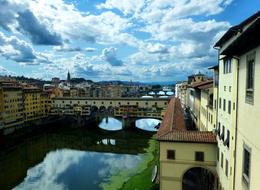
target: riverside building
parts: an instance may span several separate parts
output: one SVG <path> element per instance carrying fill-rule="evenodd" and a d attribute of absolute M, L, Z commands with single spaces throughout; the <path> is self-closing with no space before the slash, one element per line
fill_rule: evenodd
<path fill-rule="evenodd" d="M 185 174 L 189 171 L 190 180 L 194 176 L 191 171 L 198 168 L 205 170 L 209 173 L 210 183 L 215 185 L 210 187 L 207 184 L 199 189 L 236 190 L 258 190 L 260 186 L 260 176 L 259 172 L 260 150 L 259 122 L 260 114 L 260 86 L 258 82 L 260 79 L 260 11 L 253 15 L 238 25 L 231 28 L 223 35 L 215 45 L 219 52 L 218 65 L 210 68 L 214 71 L 214 81 L 210 83 L 206 84 L 208 81 L 194 82 L 194 77 L 188 77 L 187 104 L 183 106 L 188 108 L 198 131 L 187 131 L 183 132 L 179 127 L 185 119 L 180 112 L 175 110 L 178 109 L 178 96 L 175 101 L 174 105 L 168 104 L 174 108 L 168 107 L 157 136 L 160 143 L 160 189 L 164 190 L 171 189 L 173 185 L 176 190 L 185 188 L 196 183 L 188 183 Z M 208 145 L 210 141 L 212 145 L 203 150 L 198 144 Z M 186 168 L 182 167 L 187 164 L 191 164 Z M 194 145 L 189 141 L 196 142 Z M 212 167 L 208 165 L 211 161 Z M 179 163 L 183 163 L 181 168 Z"/>

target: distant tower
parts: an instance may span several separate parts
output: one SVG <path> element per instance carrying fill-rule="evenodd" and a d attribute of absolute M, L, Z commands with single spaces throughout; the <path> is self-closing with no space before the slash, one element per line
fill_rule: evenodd
<path fill-rule="evenodd" d="M 70 82 L 71 79 L 69 71 L 68 70 L 67 78 L 67 82 Z"/>

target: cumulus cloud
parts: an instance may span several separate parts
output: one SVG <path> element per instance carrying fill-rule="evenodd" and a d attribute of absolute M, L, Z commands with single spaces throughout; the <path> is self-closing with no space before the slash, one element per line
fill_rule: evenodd
<path fill-rule="evenodd" d="M 31 45 L 25 41 L 21 40 L 14 36 L 8 37 L 4 35 L 4 34 L 0 32 L 0 54 L 7 59 L 13 60 L 13 61 L 17 62 L 21 62 L 31 64 L 37 64 L 41 62 L 47 62 L 49 61 L 48 58 L 43 55 L 39 53 L 35 52 Z"/>
<path fill-rule="evenodd" d="M 124 13 L 124 15 L 132 14 L 139 11 L 142 7 L 145 1 L 146 0 L 137 0 L 133 1 L 129 0 L 120 0 L 122 1 L 114 0 L 107 0 L 106 2 L 101 4 L 97 6 L 100 10 L 102 8 L 109 9 L 113 9 L 115 8 L 119 10 Z"/>
<path fill-rule="evenodd" d="M 1 66 L 0 67 L 0 76 L 3 75 L 1 76 L 6 75 L 15 75 L 15 73 L 11 71 L 10 71 L 5 68 Z"/>
<path fill-rule="evenodd" d="M 72 47 L 66 44 L 65 45 L 59 46 L 57 46 L 53 48 L 55 51 L 62 52 L 92 52 L 96 51 L 96 48 L 86 47 L 88 48 L 83 48 L 83 49 L 80 47 Z"/>
<path fill-rule="evenodd" d="M 84 49 L 86 52 L 92 52 L 96 51 L 96 48 L 94 48 L 88 47 Z"/>
<path fill-rule="evenodd" d="M 54 47 L 54 50 L 60 52 L 79 52 L 83 50 L 79 47 L 71 47 L 68 45 L 61 45 L 63 46 L 58 46 Z"/>
<path fill-rule="evenodd" d="M 0 43 L 5 44 L 0 46 L 0 55 L 10 60 L 27 64 L 50 63 L 38 67 L 39 71 L 46 70 L 45 74 L 48 78 L 69 70 L 77 76 L 100 80 L 109 79 L 123 79 L 154 80 L 171 80 L 187 73 L 191 73 L 206 67 L 217 59 L 216 51 L 212 47 L 214 43 L 231 25 L 227 22 L 214 20 L 214 15 L 220 14 L 233 0 L 210 0 L 206 1 L 196 0 L 121 0 L 107 0 L 92 7 L 97 9 L 90 13 L 76 7 L 78 5 L 61 0 L 26 0 L 22 1 L 14 0 L 0 0 L 0 30 L 4 32 L 0 38 Z M 125 48 L 118 59 L 117 51 L 121 46 Z M 103 49 L 101 55 L 96 49 Z M 37 45 L 51 45 L 46 47 Z M 35 51 L 34 47 L 38 52 L 40 48 L 40 53 Z M 88 54 L 85 52 L 94 52 Z"/>
<path fill-rule="evenodd" d="M 146 48 L 148 49 L 146 50 L 150 53 L 163 53 L 161 54 L 169 53 L 168 49 L 165 45 L 157 43 L 158 44 L 153 44 L 149 43 Z"/>
<path fill-rule="evenodd" d="M 72 4 L 66 4 L 63 0 L 49 1 L 45 1 L 37 0 L 33 1 L 29 0 L 19 1 L 14 1 L 2 0 L 0 7 L 1 11 L 0 16 L 0 26 L 4 29 L 10 31 L 10 30 L 26 34 L 34 44 L 49 45 L 60 45 L 65 42 L 75 40 L 84 40 L 91 43 L 110 44 L 126 43 L 130 45 L 136 45 L 137 41 L 135 37 L 124 31 L 132 25 L 127 19 L 122 18 L 118 15 L 110 11 L 103 12 L 98 15 L 92 15 L 81 12 Z"/>
<path fill-rule="evenodd" d="M 197 69 L 198 65 L 198 60 L 203 61 L 209 56 L 214 58 L 216 55 L 216 51 L 212 50 L 213 45 L 220 35 L 230 27 L 229 22 L 219 22 L 207 16 L 219 14 L 233 1 L 231 0 L 224 0 L 216 1 L 212 0 L 208 1 L 190 0 L 161 0 L 139 1 L 136 6 L 140 11 L 134 11 L 131 5 L 131 0 L 118 1 L 108 0 L 105 3 L 101 4 L 99 8 L 116 9 L 127 15 L 132 15 L 131 19 L 135 19 L 142 27 L 137 27 L 136 30 L 145 32 L 151 35 L 149 41 L 153 41 L 155 43 L 139 43 L 139 51 L 129 56 L 128 59 L 130 63 L 141 66 L 145 65 L 147 66 L 160 65 L 160 63 L 177 65 L 180 64 L 182 59 L 194 64 L 187 64 L 192 68 Z M 162 74 L 161 69 L 153 69 L 153 72 L 161 76 Z M 194 19 L 194 16 L 203 16 L 203 19 Z M 150 66 L 147 70 L 151 70 Z"/>
<path fill-rule="evenodd" d="M 105 61 L 106 61 L 113 66 L 121 66 L 123 65 L 123 61 L 117 58 L 116 55 L 116 51 L 117 49 L 113 47 L 108 47 L 110 48 L 104 48 L 102 52 L 101 58 Z"/>
<path fill-rule="evenodd" d="M 25 10 L 27 11 L 17 13 L 19 15 L 17 19 L 17 20 L 19 24 L 19 29 L 17 30 L 21 30 L 31 38 L 31 40 L 34 44 L 43 45 L 61 45 L 62 43 L 62 39 L 60 35 L 47 29 L 47 26 L 44 25 L 40 23 L 33 13 L 29 10 Z"/>

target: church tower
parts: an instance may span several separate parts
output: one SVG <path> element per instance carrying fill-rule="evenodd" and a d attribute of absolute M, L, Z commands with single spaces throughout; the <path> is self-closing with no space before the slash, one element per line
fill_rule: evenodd
<path fill-rule="evenodd" d="M 70 72 L 68 70 L 67 78 L 67 82 L 70 82 L 71 78 L 70 76 Z"/>

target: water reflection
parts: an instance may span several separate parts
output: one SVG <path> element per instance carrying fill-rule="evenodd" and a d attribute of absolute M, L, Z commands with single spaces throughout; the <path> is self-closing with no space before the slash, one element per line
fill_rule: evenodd
<path fill-rule="evenodd" d="M 116 145 L 116 140 L 114 139 L 102 139 L 102 140 L 97 142 L 97 144 L 110 145 Z"/>
<path fill-rule="evenodd" d="M 137 128 L 148 131 L 157 131 L 158 129 L 156 127 L 161 121 L 157 119 L 152 119 L 148 118 L 150 119 L 140 119 L 136 120 L 135 124 Z"/>
<path fill-rule="evenodd" d="M 174 92 L 168 91 L 170 92 L 166 92 L 166 95 L 170 96 L 174 95 Z"/>
<path fill-rule="evenodd" d="M 113 131 L 120 130 L 123 128 L 122 123 L 121 121 L 111 117 L 106 117 L 108 118 L 103 118 L 100 124 L 99 125 L 100 128 L 105 130 L 109 130 Z"/>
<path fill-rule="evenodd" d="M 13 189 L 18 190 L 32 190 L 36 189 L 43 190 L 49 189 L 62 190 L 68 189 L 72 190 L 87 189 L 95 190 L 102 189 L 102 184 L 109 182 L 111 177 L 117 175 L 122 171 L 128 172 L 129 177 L 135 173 L 136 167 L 141 160 L 141 156 L 120 154 L 106 153 L 91 152 L 81 151 L 66 149 L 61 150 L 53 151 L 47 154 L 43 161 L 43 162 L 28 170 L 27 175 L 24 180 L 24 181 Z"/>
<path fill-rule="evenodd" d="M 48 189 L 52 190 L 61 189 L 104 189 L 103 186 L 109 182 L 112 174 L 123 176 L 118 182 L 123 183 L 131 174 L 139 172 L 129 168 L 139 163 L 140 156 L 145 155 L 148 145 L 148 141 L 151 137 L 151 134 L 147 133 L 144 134 L 134 130 L 121 130 L 116 133 L 107 133 L 98 129 L 98 126 L 92 127 L 71 128 L 63 126 L 56 128 L 61 124 L 50 126 L 51 131 L 43 131 L 27 137 L 23 137 L 15 143 L 12 139 L 0 145 L 0 190 L 19 189 Z M 127 176 L 121 173 L 124 169 L 119 172 L 121 167 L 129 169 Z M 11 141 L 13 146 L 7 146 Z M 114 162 L 114 168 L 109 167 Z M 8 148 L 1 148 L 6 146 Z M 112 173 L 106 173 L 112 171 Z"/>

